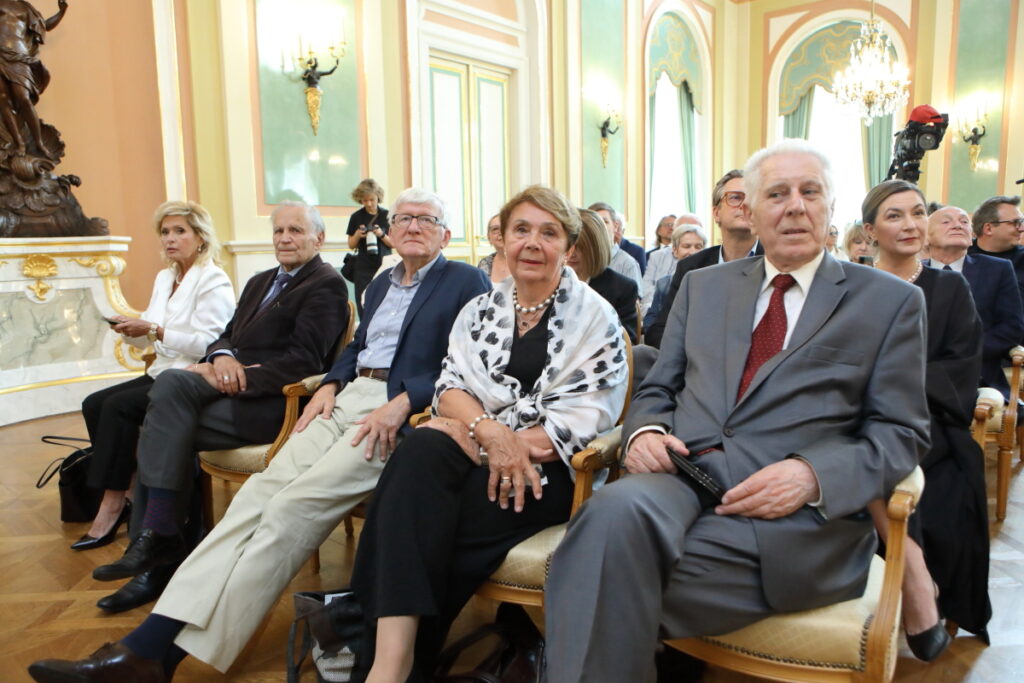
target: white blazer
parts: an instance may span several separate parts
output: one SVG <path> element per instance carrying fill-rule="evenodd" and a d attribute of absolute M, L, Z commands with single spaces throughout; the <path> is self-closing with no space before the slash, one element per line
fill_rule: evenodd
<path fill-rule="evenodd" d="M 167 368 L 183 368 L 196 362 L 204 356 L 207 347 L 221 335 L 236 310 L 233 287 L 226 273 L 219 266 L 209 263 L 191 267 L 172 296 L 175 273 L 170 269 L 164 269 L 157 274 L 150 302 L 141 319 L 156 323 L 164 328 L 164 340 L 152 342 L 157 357 L 146 372 L 153 378 Z M 136 337 L 124 336 L 127 342 L 138 348 L 144 348 L 151 345 L 146 335 Z"/>

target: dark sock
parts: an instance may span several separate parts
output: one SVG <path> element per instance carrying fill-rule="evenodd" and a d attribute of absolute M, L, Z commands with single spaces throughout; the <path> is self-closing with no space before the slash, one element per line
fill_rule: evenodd
<path fill-rule="evenodd" d="M 188 654 L 187 652 L 172 642 L 172 643 L 162 661 L 165 673 L 168 679 L 172 678 L 177 666 Z"/>
<path fill-rule="evenodd" d="M 166 667 L 166 658 L 174 647 L 174 640 L 185 624 L 181 621 L 157 614 L 150 614 L 141 624 L 121 641 L 127 648 L 142 658 L 160 661 L 165 661 Z"/>
<path fill-rule="evenodd" d="M 143 529 L 151 529 L 161 536 L 172 536 L 179 533 L 176 513 L 178 493 L 171 489 L 148 488 L 148 496 L 147 505 L 142 525 Z"/>

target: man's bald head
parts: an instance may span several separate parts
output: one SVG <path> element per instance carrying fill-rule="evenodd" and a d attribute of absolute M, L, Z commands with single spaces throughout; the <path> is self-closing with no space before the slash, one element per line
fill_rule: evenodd
<path fill-rule="evenodd" d="M 678 216 L 675 221 L 673 228 L 677 228 L 684 225 L 693 225 L 703 227 L 703 225 L 699 218 L 694 213 L 685 213 Z"/>
<path fill-rule="evenodd" d="M 928 218 L 928 242 L 931 249 L 943 249 L 966 250 L 972 244 L 972 228 L 971 221 L 966 211 L 958 207 L 952 206 L 946 206 L 931 213 Z"/>

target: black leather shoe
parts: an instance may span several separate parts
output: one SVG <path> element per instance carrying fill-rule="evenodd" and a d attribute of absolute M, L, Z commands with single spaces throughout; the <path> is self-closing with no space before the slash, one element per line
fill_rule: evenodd
<path fill-rule="evenodd" d="M 93 578 L 102 581 L 109 581 L 132 577 L 154 567 L 179 563 L 187 554 L 186 544 L 180 533 L 170 536 L 161 536 L 151 529 L 144 529 L 136 539 L 131 542 L 121 559 L 113 563 L 97 567 L 93 572 Z"/>
<path fill-rule="evenodd" d="M 110 613 L 118 613 L 139 607 L 155 600 L 159 597 L 177 568 L 178 564 L 170 564 L 151 568 L 136 576 L 114 593 L 102 598 L 96 603 L 99 608 Z"/>
<path fill-rule="evenodd" d="M 935 625 L 920 633 L 913 635 L 907 635 L 906 639 L 909 647 L 916 658 L 922 661 L 929 662 L 940 656 L 951 643 L 952 640 L 941 619 Z"/>
<path fill-rule="evenodd" d="M 29 673 L 36 682 L 43 683 L 126 683 L 164 683 L 168 679 L 160 662 L 139 657 L 119 642 L 105 644 L 86 659 L 74 661 L 51 659 L 38 661 L 29 666 Z"/>
<path fill-rule="evenodd" d="M 104 546 L 112 542 L 116 536 L 121 525 L 129 520 L 131 515 L 131 502 L 126 500 L 124 505 L 114 525 L 107 533 L 100 537 L 93 537 L 87 534 L 83 535 L 79 540 L 70 546 L 72 550 L 86 550 Z"/>

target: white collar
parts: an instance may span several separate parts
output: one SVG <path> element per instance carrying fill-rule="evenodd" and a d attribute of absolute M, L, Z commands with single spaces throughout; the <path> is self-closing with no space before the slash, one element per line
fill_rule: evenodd
<path fill-rule="evenodd" d="M 825 255 L 824 250 L 821 250 L 815 258 L 789 273 L 793 276 L 804 295 L 806 297 L 817 271 Z M 765 267 L 765 278 L 759 291 L 763 293 L 770 285 L 775 276 L 782 272 L 772 264 L 766 255 L 764 261 Z"/>

